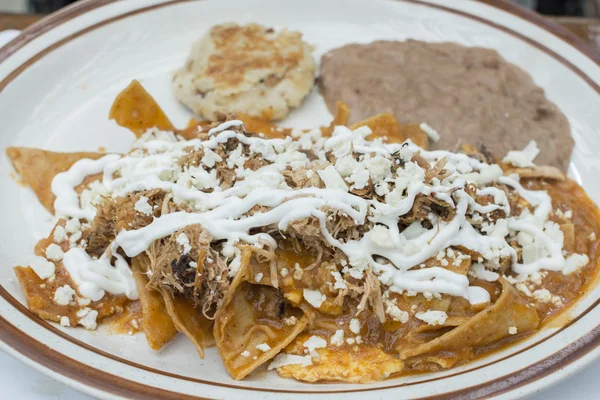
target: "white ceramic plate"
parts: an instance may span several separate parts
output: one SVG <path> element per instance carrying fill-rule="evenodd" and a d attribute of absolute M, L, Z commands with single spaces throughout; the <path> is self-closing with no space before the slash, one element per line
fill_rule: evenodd
<path fill-rule="evenodd" d="M 533 14 L 529 14 L 501 1 L 385 0 L 305 0 L 292 2 L 278 0 L 164 1 L 132 0 L 81 2 L 33 26 L 0 52 L 0 119 L 2 126 L 0 149 L 16 145 L 66 151 L 105 149 L 118 152 L 128 149 L 134 136 L 107 119 L 108 109 L 116 94 L 135 77 L 152 93 L 175 124 L 184 125 L 190 116 L 175 100 L 170 91 L 170 73 L 183 62 L 192 43 L 212 25 L 226 21 L 254 22 L 301 31 L 309 42 L 315 44 L 317 57 L 327 50 L 351 42 L 369 42 L 376 39 L 418 39 L 430 41 L 449 41 L 495 48 L 507 59 L 525 69 L 569 118 L 576 144 L 570 171 L 596 202 L 600 202 L 599 168 L 600 136 L 595 132 L 600 125 L 600 71 L 597 54 Z M 36 319 L 23 305 L 24 299 L 11 267 L 24 262 L 38 239 L 47 235 L 51 219 L 31 191 L 21 188 L 9 174 L 11 168 L 3 150 L 0 156 L 0 313 L 0 339 L 4 350 L 65 383 L 100 397 L 183 399 L 187 396 L 258 399 L 293 398 L 307 396 L 357 398 L 368 396 L 380 398 L 472 398 L 494 396 L 510 398 L 526 395 L 568 376 L 599 355 L 600 288 L 586 295 L 570 313 L 571 319 L 562 327 L 547 328 L 520 344 L 473 363 L 444 372 L 400 378 L 368 385 L 306 384 L 280 378 L 274 373 L 259 372 L 241 383 L 230 379 L 214 349 L 209 350 L 204 360 L 199 359 L 190 342 L 181 337 L 158 354 L 147 346 L 143 336 L 110 336 L 101 331 L 91 333 L 81 329 L 67 329 Z M 284 124 L 314 126 L 329 122 L 330 116 L 316 91 Z"/>

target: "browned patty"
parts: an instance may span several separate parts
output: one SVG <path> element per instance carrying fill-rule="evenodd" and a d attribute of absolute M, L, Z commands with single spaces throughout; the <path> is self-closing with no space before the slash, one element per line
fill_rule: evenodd
<path fill-rule="evenodd" d="M 335 101 L 342 100 L 351 107 L 351 123 L 382 112 L 393 112 L 401 124 L 426 122 L 441 134 L 441 141 L 432 144 L 432 149 L 451 149 L 460 143 L 469 143 L 478 146 L 483 144 L 498 157 L 503 157 L 508 150 L 521 149 L 531 140 L 536 140 L 541 152 L 535 162 L 540 165 L 547 164 L 567 170 L 574 144 L 567 119 L 554 104 L 547 100 L 543 90 L 535 84 L 529 74 L 505 60 L 494 50 L 476 47 L 466 47 L 451 43 L 431 43 L 409 40 L 404 42 L 392 41 L 378 41 L 365 45 L 353 44 L 332 50 L 321 58 L 320 89 L 330 111 L 335 112 Z"/>

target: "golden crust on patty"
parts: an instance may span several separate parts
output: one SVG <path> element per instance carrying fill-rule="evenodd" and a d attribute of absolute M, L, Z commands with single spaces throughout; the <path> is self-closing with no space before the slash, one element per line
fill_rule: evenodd
<path fill-rule="evenodd" d="M 311 53 L 312 47 L 303 41 L 300 33 L 283 30 L 278 32 L 257 24 L 250 24 L 242 26 L 234 24 L 224 24 L 213 27 L 208 34 L 195 43 L 185 64 L 174 76 L 173 85 L 176 97 L 197 115 L 213 120 L 224 114 L 231 113 L 244 113 L 254 117 L 261 117 L 273 120 L 281 119 L 288 115 L 290 108 L 297 107 L 313 87 L 316 65 Z"/>

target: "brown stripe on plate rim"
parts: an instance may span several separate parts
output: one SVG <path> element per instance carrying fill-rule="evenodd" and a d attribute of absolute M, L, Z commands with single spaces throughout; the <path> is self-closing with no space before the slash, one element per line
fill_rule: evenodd
<path fill-rule="evenodd" d="M 564 27 L 555 23 L 524 7 L 518 5 L 512 1 L 504 0 L 476 0 L 507 12 L 526 20 L 551 33 L 575 48 L 596 63 L 600 65 L 600 53 L 596 47 L 588 43 L 574 34 Z"/>
<path fill-rule="evenodd" d="M 4 317 L 0 316 L 0 339 L 11 348 L 33 361 L 84 385 L 117 396 L 130 399 L 185 400 L 196 400 L 201 398 L 182 394 L 134 382 L 98 369 L 93 368 L 52 349 L 38 341 L 26 335 L 22 335 L 21 331 L 8 322 Z"/>
<path fill-rule="evenodd" d="M 61 46 L 87 33 L 95 30 L 111 23 L 139 14 L 156 9 L 175 4 L 195 0 L 171 0 L 163 3 L 159 3 L 127 12 L 104 20 L 89 26 L 79 31 L 73 33 L 50 45 L 30 58 L 14 70 L 0 82 L 0 93 L 18 76 L 37 61 Z M 5 47 L 0 48 L 0 60 L 4 59 L 4 55 Z M 85 10 L 81 14 L 97 8 L 97 7 Z M 13 52 L 19 50 L 14 48 Z M 116 0 L 109 0 L 108 1 L 113 2 Z M 104 2 L 105 0 L 99 0 Z M 75 18 L 76 16 L 71 17 Z"/>
<path fill-rule="evenodd" d="M 359 389 L 346 389 L 330 391 L 311 391 L 276 389 L 254 388 L 214 382 L 180 375 L 156 369 L 121 358 L 80 341 L 65 333 L 46 321 L 36 316 L 7 292 L 5 288 L 0 285 L 0 295 L 8 301 L 16 309 L 43 328 L 67 341 L 94 353 L 120 363 L 152 373 L 186 381 L 233 389 L 273 393 L 316 394 L 329 394 L 378 391 L 429 383 L 454 377 L 475 371 L 506 360 L 531 349 L 553 337 L 576 322 L 595 308 L 600 303 L 599 299 L 575 318 L 550 335 L 518 351 L 488 363 L 463 371 L 457 372 L 443 376 L 410 383 L 400 383 L 390 386 Z M 569 365 L 600 345 L 600 326 L 581 337 L 575 342 L 532 365 L 478 385 L 465 388 L 460 390 L 413 400 L 454 399 L 464 395 L 472 398 L 472 390 L 489 395 L 497 395 L 524 385 L 533 380 L 537 380 Z M 14 328 L 20 333 L 19 337 L 36 341 L 24 332 Z M 3 327 L 0 323 L 0 340 L 2 340 Z M 86 369 L 95 369 L 86 365 Z M 51 367 L 41 362 L 42 366 Z M 118 378 L 127 382 L 126 378 Z M 44 348 L 50 348 L 40 343 Z M 508 388 L 505 382 L 510 382 Z M 69 361 L 70 357 L 64 356 Z M 54 370 L 60 373 L 60 369 Z"/>
<path fill-rule="evenodd" d="M 58 11 L 43 18 L 22 30 L 20 34 L 0 48 L 0 63 L 21 48 L 39 36 L 49 31 L 55 27 L 82 14 L 87 12 L 117 1 L 118 0 L 81 0 L 63 8 Z"/>
<path fill-rule="evenodd" d="M 541 17 L 533 13 L 525 13 L 519 7 L 513 6 L 504 1 L 482 0 L 486 4 L 506 11 L 520 18 L 525 19 L 558 36 L 596 62 L 600 59 L 600 53 L 588 46 L 571 33 L 545 20 Z M 447 7 L 418 0 L 395 0 L 417 4 L 442 10 L 476 20 L 517 37 L 550 55 L 582 77 L 590 86 L 600 93 L 600 87 L 584 73 L 563 57 L 535 41 L 517 32 L 498 24 L 480 17 Z M 77 37 L 102 26 L 127 17 L 153 9 L 182 2 L 188 0 L 174 0 L 169 2 L 162 3 L 138 9 L 100 22 L 66 37 L 38 53 L 14 71 L 0 83 L 0 91 L 29 66 L 50 52 Z M 549 366 L 542 370 L 542 374 L 534 374 L 515 385 L 504 388 L 503 392 L 510 390 L 547 375 L 552 372 L 569 364 L 597 347 L 597 340 L 583 341 L 586 337 L 597 339 L 598 333 L 594 330 L 579 340 L 587 345 L 576 346 L 576 351 L 571 351 L 565 356 L 558 356 L 575 344 L 568 346 L 547 359 L 557 360 Z M 0 60 L 3 60 L 30 41 L 59 24 L 115 0 L 99 0 L 81 3 L 80 7 L 77 13 L 74 6 L 69 12 L 68 17 L 52 23 L 52 16 L 37 23 L 37 32 L 30 32 L 26 39 L 7 47 L 0 49 Z M 76 344 L 88 346 L 63 333 L 45 321 L 40 320 L 0 286 L 2 296 L 12 304 L 17 303 L 21 312 L 34 320 L 39 324 Z M 492 387 L 496 382 L 522 374 L 531 368 L 538 367 L 543 361 L 504 377 L 472 387 L 463 389 L 455 395 L 472 394 L 471 390 L 479 390 L 483 387 Z M 90 350 L 122 362 L 123 360 L 90 346 Z M 352 391 L 383 390 L 406 385 L 402 384 L 395 386 L 380 388 L 361 389 Z M 174 375 L 173 377 L 215 385 L 217 383 L 200 381 L 190 378 Z M 423 383 L 454 376 L 471 371 L 465 371 L 456 374 L 420 382 Z M 586 314 L 598 304 L 600 300 L 575 319 L 569 325 Z M 222 386 L 239 389 L 262 390 L 222 384 Z M 134 366 L 149 370 L 147 367 L 132 363 Z M 520 352 L 524 351 L 540 343 L 538 342 Z M 154 370 L 153 372 L 165 374 L 165 372 Z M 322 392 L 323 393 L 340 393 L 341 391 L 336 392 Z M 513 355 L 494 362 L 501 361 Z M 558 332 L 544 339 L 548 339 Z M 477 368 L 482 368 L 492 363 Z"/>

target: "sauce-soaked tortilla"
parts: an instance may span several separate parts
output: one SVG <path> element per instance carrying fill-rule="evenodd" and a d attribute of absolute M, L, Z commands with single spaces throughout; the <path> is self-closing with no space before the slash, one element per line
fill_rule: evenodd
<path fill-rule="evenodd" d="M 469 277 L 471 285 L 481 286 L 490 293 L 491 301 L 474 307 L 466 299 L 445 295 L 429 298 L 424 295 L 388 294 L 402 310 L 411 310 L 408 322 L 382 321 L 371 307 L 359 310 L 362 294 L 337 298 L 331 289 L 335 282 L 331 272 L 338 269 L 326 254 L 317 261 L 315 252 L 293 243 L 297 238 L 291 235 L 291 244 L 282 239 L 273 253 L 279 263 L 265 262 L 246 250 L 238 273 L 225 295 L 213 325 L 188 298 L 173 294 L 169 288 L 161 287 L 160 294 L 148 290 L 147 279 L 134 257 L 133 268 L 141 298 L 145 333 L 154 337 L 157 348 L 167 343 L 178 329 L 189 337 L 202 355 L 204 347 L 211 344 L 211 327 L 219 351 L 228 370 L 235 379 L 241 379 L 285 348 L 284 353 L 305 354 L 304 341 L 310 335 L 318 335 L 328 342 L 327 347 L 316 350 L 320 357 L 302 371 L 298 365 L 278 367 L 281 374 L 308 381 L 333 380 L 364 382 L 383 379 L 394 374 L 430 371 L 454 366 L 471 360 L 483 352 L 494 350 L 536 330 L 543 322 L 574 302 L 595 280 L 599 255 L 596 238 L 600 235 L 600 215 L 597 207 L 577 184 L 569 180 L 558 181 L 555 177 L 539 175 L 539 179 L 523 180 L 524 187 L 547 190 L 553 199 L 553 207 L 572 212 L 573 218 L 552 217 L 564 234 L 564 246 L 568 251 L 588 255 L 592 263 L 568 275 L 557 272 L 548 272 L 541 286 L 560 296 L 560 305 L 525 297 L 506 282 L 485 282 Z M 80 307 L 57 309 L 52 297 L 57 285 L 72 284 L 61 263 L 56 263 L 56 277 L 51 284 L 41 281 L 29 267 L 17 267 L 16 272 L 23 287 L 30 309 L 42 318 L 57 321 L 60 314 L 68 316 L 72 326 L 78 322 L 73 315 Z M 416 142 L 425 135 L 418 125 L 399 126 L 391 114 L 382 114 L 360 123 L 371 127 L 374 137 L 387 136 L 391 142 L 409 138 Z M 52 175 L 44 175 L 46 169 L 60 172 L 64 159 L 41 152 L 43 162 L 35 162 L 28 172 L 33 187 L 39 183 L 48 194 Z M 131 303 L 123 296 L 108 295 L 100 301 L 89 306 L 99 310 L 98 318 L 118 314 Z M 436 326 L 425 323 L 415 315 L 428 309 L 447 313 L 447 318 Z M 256 130 L 263 130 L 266 136 L 280 137 L 292 133 L 262 121 L 253 121 Z M 210 123 L 200 122 L 178 132 L 187 138 L 195 137 L 211 127 Z M 328 297 L 322 304 L 308 303 L 303 291 L 320 289 Z M 334 333 L 341 329 L 356 342 L 334 346 L 330 343 Z M 470 268 L 471 259 L 458 264 L 450 263 L 447 268 L 464 276 Z M 341 103 L 334 123 L 348 123 L 349 109 Z M 20 156 L 23 149 L 13 151 L 15 167 L 26 167 Z M 147 93 L 142 97 L 150 110 L 160 108 Z M 357 319 L 361 327 L 359 334 L 349 329 L 350 319 Z M 38 244 L 36 251 L 40 256 L 52 240 L 47 239 Z M 139 88 L 133 85 L 126 92 L 137 96 Z M 129 220 L 125 218 L 115 226 L 125 229 Z M 127 126 L 127 118 L 117 120 Z M 44 183 L 38 176 L 50 177 Z M 68 243 L 62 243 L 63 250 L 68 250 Z M 372 306 L 370 298 L 363 303 Z M 467 249 L 453 249 L 468 253 Z"/>
<path fill-rule="evenodd" d="M 21 176 L 25 183 L 32 188 L 41 203 L 53 214 L 55 197 L 52 192 L 51 185 L 52 181 L 57 174 L 67 171 L 74 163 L 82 159 L 98 159 L 106 155 L 102 153 L 86 152 L 67 153 L 20 147 L 10 147 L 5 150 L 15 169 Z"/>
<path fill-rule="evenodd" d="M 149 280 L 146 274 L 147 268 L 147 260 L 145 256 L 138 256 L 132 259 L 132 271 L 136 284 L 141 302 L 143 323 L 142 328 L 149 346 L 155 350 L 159 350 L 176 337 L 177 330 L 167 310 L 163 297 L 161 293 L 148 287 Z"/>
<path fill-rule="evenodd" d="M 274 357 L 298 335 L 302 332 L 308 323 L 308 318 L 300 309 L 287 304 L 274 288 L 248 283 L 248 272 L 247 267 L 251 251 L 245 250 L 245 261 L 238 272 L 215 317 L 214 335 L 219 353 L 230 375 L 235 379 L 242 379 L 262 364 Z"/>
<path fill-rule="evenodd" d="M 529 304 L 506 280 L 502 279 L 503 293 L 494 304 L 480 312 L 449 332 L 426 343 L 416 345 L 411 345 L 407 343 L 398 343 L 396 347 L 400 359 L 413 366 L 423 363 L 431 363 L 436 364 L 443 368 L 448 368 L 453 366 L 462 359 L 472 358 L 477 349 L 498 341 L 511 335 L 509 328 L 514 327 L 520 333 L 526 333 L 538 328 L 540 320 L 534 307 Z"/>

